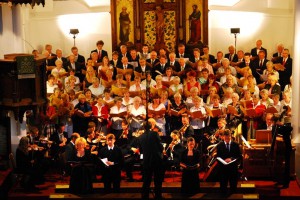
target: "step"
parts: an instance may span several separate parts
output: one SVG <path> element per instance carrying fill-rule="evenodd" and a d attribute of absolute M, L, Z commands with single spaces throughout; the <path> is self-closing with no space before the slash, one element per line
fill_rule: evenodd
<path fill-rule="evenodd" d="M 209 193 L 211 194 L 203 193 L 199 193 L 192 196 L 187 197 L 182 195 L 178 193 L 163 193 L 162 195 L 164 199 L 209 199 L 220 200 L 229 199 L 242 200 L 246 199 L 251 200 L 255 200 L 259 199 L 259 194 L 241 194 L 239 193 L 226 196 L 219 194 L 213 193 L 215 194 Z M 59 193 L 55 194 L 52 194 L 48 197 L 51 199 L 79 199 L 77 198 L 84 199 L 135 199 L 141 199 L 141 194 L 139 193 L 120 193 L 100 194 L 78 195 L 76 195 L 68 193 Z M 153 199 L 153 195 L 151 194 L 149 195 L 150 199 Z"/>
<path fill-rule="evenodd" d="M 140 191 L 142 187 L 142 182 L 121 182 L 121 186 L 120 191 L 123 192 L 140 192 Z M 220 186 L 218 182 L 201 182 L 200 184 L 200 188 L 201 192 L 208 193 L 215 193 L 219 191 Z M 162 189 L 163 192 L 172 193 L 178 193 L 180 192 L 181 182 L 163 182 Z M 254 193 L 256 190 L 255 184 L 250 182 L 249 183 L 241 182 L 242 183 L 238 183 L 237 190 L 238 193 Z M 55 192 L 58 193 L 68 193 L 69 191 L 69 185 L 67 184 L 56 184 L 55 187 Z M 93 183 L 93 187 L 95 192 L 101 192 L 105 189 L 103 183 Z M 152 182 L 150 187 L 154 187 L 153 182 Z"/>

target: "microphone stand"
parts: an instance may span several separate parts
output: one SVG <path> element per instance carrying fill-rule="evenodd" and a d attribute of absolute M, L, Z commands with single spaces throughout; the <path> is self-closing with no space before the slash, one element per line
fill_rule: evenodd
<path fill-rule="evenodd" d="M 148 123 L 148 118 L 149 120 L 148 113 L 148 103 L 150 100 L 150 82 L 149 84 L 147 78 L 146 81 L 146 123 Z M 147 129 L 146 131 L 148 131 Z"/>

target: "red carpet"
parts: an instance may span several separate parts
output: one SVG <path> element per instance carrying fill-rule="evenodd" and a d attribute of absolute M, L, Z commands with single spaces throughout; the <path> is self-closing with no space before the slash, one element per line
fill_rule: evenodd
<path fill-rule="evenodd" d="M 22 196 L 22 200 L 29 199 L 48 199 L 50 194 L 55 194 L 55 185 L 60 184 L 69 184 L 69 177 L 62 177 L 57 174 L 53 172 L 51 173 L 49 172 L 46 176 L 46 181 L 43 185 L 38 185 L 39 190 L 31 193 L 27 192 L 17 183 L 13 185 L 8 194 L 8 199 L 20 199 Z M 289 188 L 279 190 L 273 185 L 276 184 L 272 181 L 264 180 L 250 180 L 248 181 L 255 184 L 256 188 L 256 192 L 260 194 L 260 199 L 300 199 L 300 189 L 296 181 L 292 180 Z M 178 191 L 180 187 L 181 176 L 181 172 L 175 171 L 166 171 L 164 182 L 169 183 L 173 182 L 177 182 Z M 142 182 L 142 176 L 139 171 L 134 171 L 133 175 L 136 182 Z M 122 173 L 122 181 L 121 185 L 126 183 L 126 177 L 125 173 Z M 101 176 L 97 176 L 97 181 L 100 182 Z M 200 173 L 200 179 L 203 175 L 203 173 Z M 243 183 L 247 183 L 245 180 Z"/>

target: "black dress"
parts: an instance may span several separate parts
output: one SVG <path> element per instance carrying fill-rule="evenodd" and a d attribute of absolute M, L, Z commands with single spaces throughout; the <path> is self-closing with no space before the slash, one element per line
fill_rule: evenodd
<path fill-rule="evenodd" d="M 198 150 L 194 149 L 193 152 L 193 156 L 188 156 L 188 149 L 185 149 L 182 154 L 181 159 L 181 163 L 185 164 L 188 167 L 184 169 L 183 170 L 182 175 L 181 192 L 184 194 L 188 195 L 192 195 L 198 193 L 200 189 L 200 184 L 199 173 L 198 169 L 200 168 L 194 167 L 198 164 L 200 164 L 200 153 Z"/>
<path fill-rule="evenodd" d="M 92 160 L 90 151 L 85 149 L 85 153 L 83 157 L 78 157 L 77 154 L 77 150 L 73 156 L 72 167 L 71 175 L 70 180 L 70 188 L 69 186 L 70 193 L 77 194 L 86 194 L 91 193 L 93 192 L 92 181 L 92 175 L 93 163 L 90 161 Z"/>

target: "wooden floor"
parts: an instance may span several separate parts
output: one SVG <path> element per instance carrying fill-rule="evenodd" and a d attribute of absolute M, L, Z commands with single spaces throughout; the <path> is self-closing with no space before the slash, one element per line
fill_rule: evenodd
<path fill-rule="evenodd" d="M 167 172 L 163 184 L 163 198 L 166 199 L 264 199 L 268 200 L 287 199 L 300 199 L 300 189 L 296 181 L 291 181 L 290 188 L 286 189 L 281 189 L 276 187 L 274 182 L 270 180 L 257 180 L 241 181 L 239 182 L 237 192 L 233 194 L 225 196 L 219 193 L 219 182 L 200 182 L 200 193 L 189 197 L 184 196 L 180 193 L 181 179 L 181 172 Z M 69 186 L 69 177 L 61 177 L 56 174 L 47 174 L 45 183 L 41 185 L 38 185 L 39 190 L 31 193 L 26 192 L 16 181 L 9 191 L 6 198 L 14 200 L 19 199 L 25 200 L 53 199 L 79 199 L 77 198 L 86 199 L 141 199 L 141 189 L 142 183 L 140 179 L 141 177 L 139 172 L 135 172 L 134 177 L 136 178 L 136 182 L 127 182 L 125 179 L 124 174 L 122 174 L 121 189 L 120 193 L 116 194 L 112 193 L 107 195 L 103 191 L 103 184 L 98 179 L 93 185 L 94 190 L 93 194 L 85 195 L 78 195 L 70 194 L 68 190 Z M 153 194 L 150 194 L 150 198 L 153 198 Z"/>

